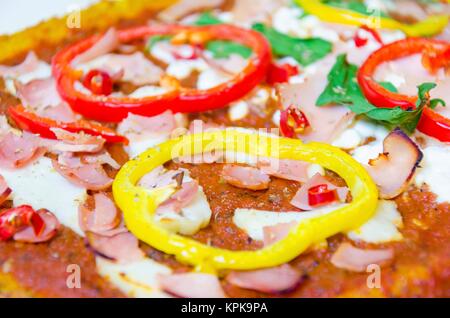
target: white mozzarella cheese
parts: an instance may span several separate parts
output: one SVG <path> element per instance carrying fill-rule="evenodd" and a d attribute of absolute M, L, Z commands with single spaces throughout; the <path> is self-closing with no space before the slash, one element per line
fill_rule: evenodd
<path fill-rule="evenodd" d="M 8 185 L 12 190 L 12 195 L 14 206 L 26 204 L 30 205 L 35 209 L 45 208 L 55 214 L 60 223 L 70 228 L 83 237 L 83 233 L 79 226 L 78 217 L 78 205 L 86 200 L 86 190 L 71 183 L 54 170 L 50 159 L 46 157 L 42 157 L 33 163 L 21 169 L 11 170 L 0 168 L 0 173 L 5 179 Z"/>
<path fill-rule="evenodd" d="M 200 73 L 197 82 L 197 88 L 201 90 L 204 90 L 212 88 L 226 82 L 230 80 L 231 78 L 230 76 L 219 71 L 214 69 L 209 68 L 205 70 Z"/>
<path fill-rule="evenodd" d="M 344 206 L 344 204 L 340 204 L 327 207 L 321 208 L 306 212 L 282 212 L 266 211 L 251 209 L 236 209 L 233 217 L 233 221 L 239 228 L 243 230 L 254 240 L 263 240 L 264 236 L 263 227 L 276 225 L 280 223 L 288 223 L 293 221 L 297 222 L 301 222 L 309 219 L 318 217 L 332 212 Z"/>
<path fill-rule="evenodd" d="M 237 121 L 242 119 L 246 117 L 249 113 L 249 105 L 244 101 L 239 101 L 235 103 L 234 103 L 229 107 L 228 112 L 228 116 L 231 121 Z"/>
<path fill-rule="evenodd" d="M 346 129 L 338 138 L 333 141 L 332 145 L 343 149 L 351 149 L 355 148 L 361 144 L 362 143 L 362 139 L 361 137 L 355 129 L 349 128 L 351 129 Z"/>
<path fill-rule="evenodd" d="M 167 275 L 172 273 L 172 269 L 149 258 L 142 258 L 144 259 L 132 263 L 124 264 L 117 263 L 100 257 L 96 257 L 96 264 L 98 273 L 125 294 L 130 297 L 147 298 L 163 298 L 172 297 L 168 294 L 163 292 L 159 286 L 157 278 L 158 275 Z"/>
<path fill-rule="evenodd" d="M 401 240 L 403 237 L 398 228 L 403 228 L 403 222 L 401 214 L 400 214 L 394 201 L 383 200 L 379 200 L 375 215 L 358 229 L 348 232 L 347 235 L 350 239 L 357 241 L 363 241 L 369 243 L 382 243 Z"/>
<path fill-rule="evenodd" d="M 352 155 L 355 160 L 362 164 L 368 164 L 369 160 L 377 158 L 379 154 L 383 152 L 383 146 L 382 142 L 378 141 L 374 141 L 366 145 L 364 145 L 353 150 Z"/>
<path fill-rule="evenodd" d="M 450 178 L 450 146 L 442 144 L 438 146 L 429 146 L 423 150 L 424 157 L 421 163 L 415 178 L 415 184 L 420 187 L 424 183 L 428 186 L 431 191 L 437 195 L 437 203 L 450 202 L 450 193 L 448 185 Z"/>
<path fill-rule="evenodd" d="M 167 74 L 176 78 L 180 80 L 188 78 L 195 70 L 201 72 L 209 68 L 208 64 L 204 60 L 200 59 L 196 59 L 194 60 L 176 60 L 170 63 L 166 70 Z"/>
<path fill-rule="evenodd" d="M 129 140 L 129 144 L 125 148 L 125 149 L 131 159 L 135 157 L 146 150 L 155 146 L 168 140 L 170 137 L 165 134 L 145 134 L 141 136 L 137 135 L 130 136 L 125 135 Z"/>
<path fill-rule="evenodd" d="M 160 95 L 168 92 L 168 89 L 163 87 L 157 86 L 146 85 L 138 88 L 129 95 L 129 97 L 134 98 L 144 98 L 144 97 Z"/>

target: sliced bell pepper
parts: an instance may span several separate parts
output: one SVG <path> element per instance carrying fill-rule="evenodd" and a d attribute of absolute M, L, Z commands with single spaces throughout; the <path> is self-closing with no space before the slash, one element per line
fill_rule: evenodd
<path fill-rule="evenodd" d="M 433 15 L 422 21 L 412 24 L 402 23 L 391 18 L 378 16 L 370 16 L 347 9 L 330 6 L 324 3 L 320 0 L 295 0 L 297 4 L 303 8 L 307 12 L 316 16 L 320 19 L 327 22 L 351 25 L 360 26 L 366 25 L 373 29 L 387 29 L 400 30 L 409 36 L 414 37 L 427 36 L 431 36 L 438 34 L 444 30 L 448 23 L 449 19 L 448 15 Z"/>
<path fill-rule="evenodd" d="M 436 61 L 434 65 L 443 66 L 450 61 L 445 57 L 450 47 L 449 43 L 442 41 L 420 38 L 408 38 L 408 39 L 397 41 L 384 46 L 370 55 L 360 68 L 357 75 L 358 81 L 363 93 L 370 103 L 378 107 L 387 108 L 399 107 L 405 110 L 416 108 L 417 96 L 411 96 L 389 91 L 373 79 L 373 75 L 380 64 L 415 54 L 419 54 L 425 52 L 429 55 L 431 50 L 435 59 L 440 56 L 443 61 Z M 445 142 L 450 141 L 450 118 L 447 118 L 437 113 L 430 108 L 426 107 L 423 112 L 417 128 L 421 132 Z"/>
<path fill-rule="evenodd" d="M 146 26 L 123 30 L 118 32 L 121 43 L 128 43 L 132 41 L 144 39 L 157 35 L 172 35 L 172 43 L 182 43 L 186 42 L 196 45 L 200 45 L 211 40 L 222 40 L 233 41 L 251 48 L 253 52 L 245 69 L 228 81 L 222 84 L 206 90 L 178 87 L 160 95 L 142 98 L 116 97 L 96 95 L 87 95 L 75 89 L 74 85 L 81 75 L 71 67 L 70 63 L 74 58 L 94 45 L 100 36 L 94 36 L 72 45 L 62 50 L 53 58 L 52 65 L 53 73 L 57 81 L 58 90 L 63 99 L 77 112 L 88 118 L 110 122 L 118 122 L 127 117 L 128 113 L 132 113 L 145 116 L 153 116 L 161 113 L 169 109 L 175 112 L 185 113 L 207 111 L 223 107 L 247 94 L 257 85 L 264 80 L 271 60 L 270 46 L 263 36 L 257 32 L 229 25 L 221 25 L 202 26 L 200 27 L 175 25 L 160 25 Z"/>
<path fill-rule="evenodd" d="M 58 128 L 74 133 L 78 133 L 83 132 L 90 135 L 102 137 L 106 142 L 113 143 L 122 143 L 127 145 L 129 141 L 126 137 L 119 135 L 111 129 L 85 120 L 77 120 L 79 121 L 69 123 L 61 122 L 48 118 L 38 116 L 32 112 L 27 111 L 21 104 L 14 107 L 9 107 L 7 111 L 9 115 L 14 121 L 20 129 L 39 135 L 44 138 L 53 139 L 58 139 L 52 129 L 53 128 Z"/>
<path fill-rule="evenodd" d="M 127 228 L 141 240 L 161 251 L 175 256 L 180 261 L 195 266 L 196 270 L 214 273 L 223 269 L 248 270 L 275 266 L 288 262 L 296 257 L 313 244 L 339 232 L 350 230 L 359 226 L 370 218 L 374 214 L 377 204 L 378 192 L 376 186 L 362 166 L 346 153 L 329 145 L 318 143 L 305 144 L 296 139 L 281 138 L 242 132 L 235 128 L 221 131 L 198 134 L 186 135 L 179 138 L 170 140 L 148 150 L 124 165 L 115 178 L 113 185 L 113 193 L 115 201 L 123 212 Z M 345 205 L 327 214 L 302 222 L 287 235 L 285 239 L 257 251 L 233 251 L 205 245 L 188 237 L 178 235 L 164 228 L 154 220 L 154 213 L 159 204 L 171 196 L 175 189 L 169 186 L 150 190 L 137 186 L 139 179 L 157 167 L 177 157 L 209 152 L 215 150 L 222 150 L 245 153 L 254 156 L 269 157 L 282 159 L 301 160 L 319 164 L 337 173 L 345 180 L 351 191 L 353 199 L 351 203 Z"/>

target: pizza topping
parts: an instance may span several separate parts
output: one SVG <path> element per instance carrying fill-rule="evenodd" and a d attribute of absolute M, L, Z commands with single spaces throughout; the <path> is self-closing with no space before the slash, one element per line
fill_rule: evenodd
<path fill-rule="evenodd" d="M 98 152 L 103 149 L 105 141 L 104 139 L 98 136 L 93 136 L 86 134 L 82 132 L 78 133 L 72 133 L 60 128 L 51 128 L 51 130 L 55 135 L 57 139 L 63 142 L 63 143 L 59 149 L 63 151 L 78 152 L 87 152 L 94 153 Z"/>
<path fill-rule="evenodd" d="M 340 202 L 345 202 L 348 192 L 348 187 L 338 187 L 334 185 L 327 181 L 328 180 L 318 173 L 317 173 L 305 183 L 301 187 L 290 202 L 292 205 L 303 210 L 313 210 L 317 206 L 342 201 Z"/>
<path fill-rule="evenodd" d="M 266 293 L 285 293 L 291 291 L 301 283 L 302 279 L 302 274 L 293 268 L 288 264 L 284 264 L 280 266 L 271 268 L 249 271 L 242 271 L 238 272 L 234 271 L 227 275 L 226 280 L 230 283 L 241 288 L 250 289 Z"/>
<path fill-rule="evenodd" d="M 191 273 L 185 273 L 166 275 L 160 275 L 158 280 L 162 289 L 171 294 L 181 298 L 227 298 L 216 275 L 201 273 Z"/>
<path fill-rule="evenodd" d="M 380 44 L 383 45 L 383 41 L 381 37 L 377 31 L 365 25 L 362 25 L 356 32 L 354 38 L 354 42 L 356 47 L 360 47 L 364 46 L 368 43 L 368 39 L 367 35 L 370 34 L 372 38 Z"/>
<path fill-rule="evenodd" d="M 112 93 L 113 89 L 113 82 L 109 74 L 100 70 L 96 69 L 88 72 L 85 76 L 82 84 L 94 94 L 99 95 L 108 95 Z"/>
<path fill-rule="evenodd" d="M 271 176 L 277 177 L 283 179 L 301 182 L 306 182 L 308 179 L 308 170 L 311 164 L 307 162 L 298 160 L 281 159 L 265 158 L 258 158 L 257 166 L 262 172 Z"/>
<path fill-rule="evenodd" d="M 56 160 L 52 160 L 53 167 L 64 177 L 68 180 L 75 184 L 85 188 L 89 190 L 103 190 L 111 186 L 113 180 L 107 175 L 104 169 L 101 165 L 97 163 L 89 164 L 82 164 L 81 166 L 77 164 L 74 166 L 62 164 Z"/>
<path fill-rule="evenodd" d="M 282 223 L 278 223 L 274 225 L 268 225 L 263 227 L 263 237 L 264 246 L 268 246 L 281 240 L 285 238 L 293 227 L 294 227 L 299 223 L 295 221 L 291 221 L 291 222 Z"/>
<path fill-rule="evenodd" d="M 71 61 L 71 65 L 78 66 L 79 64 L 84 63 L 106 54 L 114 50 L 120 44 L 119 39 L 119 34 L 114 28 L 110 28 L 103 36 L 97 36 L 94 44 L 75 56 Z M 54 73 L 55 77 L 58 78 L 60 74 L 58 73 Z"/>
<path fill-rule="evenodd" d="M 190 204 L 194 199 L 198 192 L 199 186 L 197 181 L 194 180 L 192 181 L 182 183 L 180 187 L 170 198 L 159 205 L 157 211 L 156 209 L 156 214 L 163 215 L 166 213 L 181 213 L 182 209 Z"/>
<path fill-rule="evenodd" d="M 236 42 L 240 45 L 247 46 L 252 50 L 252 54 L 246 67 L 240 72 L 224 82 L 204 89 L 185 88 L 179 89 L 178 85 L 173 85 L 173 89 L 158 95 L 148 96 L 141 98 L 134 98 L 127 96 L 107 96 L 87 94 L 75 88 L 79 78 L 79 72 L 75 72 L 71 66 L 78 56 L 82 55 L 83 62 L 92 59 L 91 48 L 97 46 L 98 36 L 94 36 L 72 45 L 62 50 L 54 57 L 52 65 L 58 84 L 58 90 L 64 100 L 68 102 L 72 109 L 86 117 L 102 121 L 118 122 L 125 118 L 130 113 L 148 116 L 153 116 L 164 112 L 169 109 L 173 111 L 186 113 L 204 111 L 221 108 L 244 96 L 257 85 L 264 80 L 270 60 L 270 49 L 268 44 L 259 33 L 229 25 L 218 25 L 199 27 L 172 25 L 153 25 L 149 26 L 117 31 L 121 42 L 125 43 L 153 36 L 172 36 L 178 44 L 187 44 L 197 45 L 204 44 L 212 39 L 216 40 Z M 89 58 L 83 57 L 84 52 L 88 52 Z M 144 71 L 145 75 L 154 74 Z"/>
<path fill-rule="evenodd" d="M 351 271 L 360 272 L 366 272 L 368 265 L 375 264 L 382 265 L 392 260 L 394 253 L 393 249 L 362 249 L 355 247 L 349 243 L 345 242 L 340 245 L 336 251 L 332 256 L 330 261 L 336 267 Z"/>
<path fill-rule="evenodd" d="M 308 120 L 304 113 L 295 106 L 291 105 L 285 110 L 281 111 L 280 116 L 280 130 L 283 136 L 290 138 L 294 138 L 298 134 L 302 134 L 310 125 Z"/>
<path fill-rule="evenodd" d="M 0 165 L 9 168 L 21 168 L 31 163 L 45 153 L 45 149 L 39 144 L 39 138 L 34 135 L 27 133 L 28 132 L 20 133 L 9 131 L 6 135 L 0 136 Z"/>
<path fill-rule="evenodd" d="M 288 82 L 290 77 L 293 76 L 298 75 L 299 73 L 298 67 L 295 66 L 288 63 L 282 64 L 283 65 L 278 65 L 274 63 L 272 63 L 269 68 L 267 78 L 266 80 L 269 85 L 273 85 L 279 83 L 283 83 Z"/>
<path fill-rule="evenodd" d="M 31 223 L 32 225 L 14 234 L 13 239 L 16 241 L 31 243 L 39 243 L 48 241 L 56 235 L 59 228 L 60 224 L 58 220 L 54 214 L 45 209 L 41 209 L 36 211 L 36 212 L 32 217 Z"/>
<path fill-rule="evenodd" d="M 128 232 L 120 233 L 113 236 L 104 236 L 92 233 L 87 233 L 87 239 L 90 247 L 100 256 L 122 263 L 130 263 L 141 259 L 144 257 L 144 253 L 139 248 L 139 240 L 132 234 Z"/>
<path fill-rule="evenodd" d="M 39 60 L 35 53 L 32 51 L 28 53 L 28 54 L 22 63 L 14 66 L 8 66 L 0 65 L 0 76 L 5 77 L 15 78 L 28 73 L 32 72 L 38 68 L 39 64 Z"/>
<path fill-rule="evenodd" d="M 62 100 L 58 93 L 56 89 L 56 83 L 53 78 L 49 77 L 50 78 L 32 80 L 26 84 L 22 84 L 19 82 L 15 82 L 17 96 L 21 100 L 22 104 L 26 106 L 36 110 L 41 111 L 47 107 L 54 107 L 60 105 L 62 102 Z"/>
<path fill-rule="evenodd" d="M 222 170 L 222 176 L 226 182 L 236 187 L 247 189 L 256 190 L 260 190 L 267 189 L 269 186 L 270 178 L 267 174 L 263 173 L 260 169 L 252 167 L 246 167 L 235 165 L 225 165 Z"/>
<path fill-rule="evenodd" d="M 93 210 L 89 209 L 87 205 L 85 204 L 80 205 L 79 212 L 79 216 L 80 226 L 82 230 L 86 232 L 90 232 L 101 235 L 116 228 L 120 224 L 121 220 L 121 215 L 114 203 L 108 196 L 102 193 L 97 193 L 93 196 L 94 198 L 95 206 Z"/>
<path fill-rule="evenodd" d="M 52 238 L 56 233 L 59 226 L 59 222 L 53 214 L 46 210 L 40 210 L 36 211 L 30 206 L 26 205 L 23 205 L 0 212 L 0 240 L 6 240 L 13 238 L 16 240 L 26 242 L 43 242 Z"/>
<path fill-rule="evenodd" d="M 1 174 L 0 176 L 0 205 L 4 203 L 9 197 L 12 191 L 11 188 L 9 188 L 7 183 L 3 176 Z"/>
<path fill-rule="evenodd" d="M 394 198 L 407 189 L 412 180 L 415 170 L 423 158 L 423 154 L 417 145 L 404 133 L 400 129 L 396 129 L 387 136 L 383 142 L 383 152 L 375 159 L 370 160 L 369 165 L 365 167 L 380 189 L 380 198 Z"/>
<path fill-rule="evenodd" d="M 21 105 L 13 107 L 9 107 L 7 111 L 9 115 L 15 122 L 18 127 L 26 131 L 39 135 L 44 138 L 53 139 L 60 139 L 68 141 L 74 145 L 78 143 L 86 143 L 89 139 L 92 145 L 96 143 L 98 147 L 102 143 L 106 142 L 115 143 L 122 143 L 127 144 L 128 140 L 124 137 L 117 134 L 113 130 L 103 126 L 83 120 L 79 120 L 72 122 L 66 122 L 62 120 L 69 116 L 71 112 L 66 110 L 64 104 L 59 107 L 54 107 L 44 113 L 51 112 L 57 118 L 53 119 L 39 116 L 32 112 L 27 110 Z"/>

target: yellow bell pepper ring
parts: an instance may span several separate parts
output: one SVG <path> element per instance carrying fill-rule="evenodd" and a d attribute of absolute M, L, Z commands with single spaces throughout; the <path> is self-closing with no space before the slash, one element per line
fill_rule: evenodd
<path fill-rule="evenodd" d="M 148 150 L 126 163 L 120 170 L 113 183 L 113 196 L 123 213 L 125 222 L 129 230 L 141 240 L 167 254 L 175 255 L 178 260 L 194 266 L 197 271 L 213 273 L 223 269 L 246 270 L 277 266 L 290 261 L 306 250 L 309 246 L 337 233 L 352 230 L 365 222 L 374 214 L 377 204 L 378 192 L 376 186 L 362 166 L 346 153 L 332 146 L 319 143 L 304 144 L 300 140 L 274 137 L 267 134 L 259 134 L 244 132 L 238 129 L 228 129 L 220 131 L 187 135 L 168 141 Z M 205 245 L 190 238 L 173 233 L 159 225 L 153 218 L 157 206 L 173 194 L 174 190 L 171 186 L 150 190 L 136 185 L 140 178 L 157 167 L 177 157 L 210 152 L 215 150 L 245 154 L 256 157 L 265 157 L 300 160 L 318 164 L 337 173 L 345 180 L 352 193 L 352 202 L 344 205 L 329 213 L 303 221 L 282 240 L 257 251 L 233 251 Z"/>
<path fill-rule="evenodd" d="M 297 4 L 303 8 L 308 13 L 315 15 L 320 19 L 327 22 L 359 26 L 366 25 L 371 28 L 376 29 L 397 29 L 402 31 L 407 35 L 411 37 L 432 36 L 441 33 L 447 25 L 449 21 L 449 15 L 433 15 L 422 21 L 412 24 L 402 23 L 391 18 L 378 16 L 369 16 L 348 9 L 333 7 L 323 3 L 319 0 L 295 0 Z"/>

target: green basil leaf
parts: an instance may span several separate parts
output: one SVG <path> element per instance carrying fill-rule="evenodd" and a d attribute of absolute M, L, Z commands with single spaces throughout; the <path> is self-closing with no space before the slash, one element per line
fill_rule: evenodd
<path fill-rule="evenodd" d="M 232 54 L 238 54 L 245 58 L 249 58 L 253 52 L 250 48 L 235 42 L 227 41 L 217 40 L 215 41 L 209 41 L 206 46 L 206 49 L 212 53 L 214 58 L 228 58 Z"/>
<path fill-rule="evenodd" d="M 261 23 L 257 23 L 253 25 L 252 29 L 262 33 L 267 39 L 271 45 L 273 54 L 280 57 L 291 56 L 302 65 L 306 66 L 324 57 L 330 53 L 332 49 L 332 44 L 325 40 L 318 38 L 301 39 L 289 36 L 279 32 L 272 28 Z"/>
<path fill-rule="evenodd" d="M 431 99 L 430 96 L 430 91 L 435 88 L 438 84 L 426 82 L 418 86 L 418 99 L 416 105 L 418 106 L 422 104 L 424 104 L 433 109 L 437 107 L 438 105 L 445 106 L 446 106 L 446 104 L 444 100 L 437 98 L 439 99 Z"/>
<path fill-rule="evenodd" d="M 221 24 L 224 23 L 210 12 L 205 12 L 201 14 L 200 14 L 198 18 L 194 23 L 194 25 L 200 26 L 213 25 Z"/>
<path fill-rule="evenodd" d="M 379 82 L 380 85 L 387 90 L 391 92 L 396 93 L 398 92 L 397 88 L 390 82 Z"/>
<path fill-rule="evenodd" d="M 170 39 L 172 37 L 168 35 L 154 35 L 156 36 L 152 36 L 147 40 L 146 49 L 148 51 L 150 51 L 156 43 L 160 42 L 161 41 L 166 41 Z"/>

